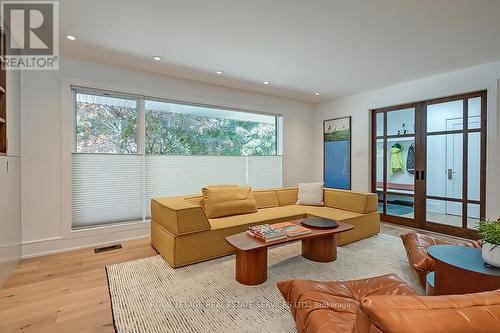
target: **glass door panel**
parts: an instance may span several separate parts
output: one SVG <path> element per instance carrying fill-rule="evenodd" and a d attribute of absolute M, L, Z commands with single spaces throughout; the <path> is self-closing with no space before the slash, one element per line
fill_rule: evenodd
<path fill-rule="evenodd" d="M 459 125 L 454 126 L 453 130 L 461 130 L 463 126 L 463 100 L 454 101 L 436 104 L 432 104 L 427 106 L 427 133 L 446 131 L 451 130 L 449 121 L 457 120 L 459 121 Z"/>
<path fill-rule="evenodd" d="M 377 139 L 376 144 L 376 190 L 379 191 L 383 191 L 384 187 L 384 154 L 385 156 L 384 149 L 384 139 Z"/>
<path fill-rule="evenodd" d="M 467 203 L 467 228 L 472 229 L 477 229 L 477 225 L 480 219 L 480 205 L 478 204 L 473 204 L 469 203 L 468 205 Z"/>
<path fill-rule="evenodd" d="M 462 202 L 452 202 L 457 205 L 453 207 L 458 209 L 451 211 L 449 206 L 451 202 L 446 200 L 426 199 L 426 213 L 427 221 L 430 222 L 452 226 L 458 227 L 462 227 Z"/>
<path fill-rule="evenodd" d="M 474 97 L 476 98 L 472 98 L 468 99 L 468 129 L 477 129 L 481 128 L 481 104 L 482 100 L 481 97 Z"/>
<path fill-rule="evenodd" d="M 398 136 L 414 134 L 415 132 L 415 108 L 406 108 L 408 109 L 396 110 L 387 112 L 387 136 Z"/>
<path fill-rule="evenodd" d="M 377 113 L 376 116 L 376 128 L 375 133 L 376 131 L 376 136 L 379 137 L 384 136 L 384 118 L 385 114 L 383 113 Z"/>
<path fill-rule="evenodd" d="M 480 201 L 481 181 L 481 133 L 479 132 L 468 133 L 468 155 L 467 159 L 468 167 L 468 176 L 467 181 L 468 187 L 467 194 L 468 200 L 473 200 Z"/>
<path fill-rule="evenodd" d="M 387 194 L 387 215 L 398 216 L 413 219 L 414 217 L 414 198 L 411 196 L 406 196 L 391 194 Z"/>
<path fill-rule="evenodd" d="M 444 135 L 433 135 L 427 137 L 427 146 L 431 149 L 427 149 L 426 184 L 427 195 L 437 197 L 462 198 L 462 187 L 463 179 L 462 175 L 463 159 L 463 134 L 446 134 Z"/>
<path fill-rule="evenodd" d="M 373 122 L 376 139 L 373 153 L 374 157 L 375 169 L 373 173 L 375 180 L 372 188 L 377 192 L 379 199 L 378 211 L 386 215 L 411 221 L 414 217 L 415 171 L 415 123 L 416 107 L 405 107 L 398 109 L 390 109 L 375 113 Z"/>

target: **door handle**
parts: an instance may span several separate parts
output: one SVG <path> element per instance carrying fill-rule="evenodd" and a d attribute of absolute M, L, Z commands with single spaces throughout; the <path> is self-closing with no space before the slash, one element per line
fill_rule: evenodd
<path fill-rule="evenodd" d="M 454 170 L 450 168 L 450 169 L 447 170 L 447 176 L 448 180 L 452 180 L 453 178 L 453 174 L 457 172 L 452 171 Z"/>

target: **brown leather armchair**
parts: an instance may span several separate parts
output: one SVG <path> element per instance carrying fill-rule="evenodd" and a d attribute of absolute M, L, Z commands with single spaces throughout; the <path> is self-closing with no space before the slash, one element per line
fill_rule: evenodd
<path fill-rule="evenodd" d="M 403 242 L 411 268 L 418 278 L 421 285 L 425 288 L 426 286 L 426 277 L 428 273 L 434 271 L 434 261 L 427 253 L 427 248 L 433 245 L 458 245 L 479 248 L 481 247 L 479 243 L 475 241 L 461 241 L 457 240 L 451 241 L 446 240 L 425 234 L 415 233 L 407 233 L 400 236 Z"/>
<path fill-rule="evenodd" d="M 278 287 L 290 307 L 299 332 L 316 333 L 324 332 L 377 333 L 387 332 L 396 333 L 462 333 L 466 332 L 487 333 L 500 333 L 500 290 L 473 294 L 445 296 L 418 296 L 414 290 L 396 276 L 392 274 L 383 276 L 355 281 L 321 282 L 302 280 L 294 280 L 279 282 Z"/>

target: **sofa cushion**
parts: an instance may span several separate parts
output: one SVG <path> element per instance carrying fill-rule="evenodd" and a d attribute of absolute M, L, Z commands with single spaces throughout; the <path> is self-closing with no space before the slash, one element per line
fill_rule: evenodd
<path fill-rule="evenodd" d="M 298 192 L 298 188 L 282 188 L 284 189 L 280 189 L 276 190 L 276 191 L 279 201 L 280 206 L 291 205 L 295 204 L 297 202 Z"/>
<path fill-rule="evenodd" d="M 334 208 L 351 211 L 362 214 L 376 212 L 377 210 L 378 199 L 376 194 L 369 194 L 362 192 L 348 191 L 350 190 L 324 189 L 324 197 L 325 205 Z"/>
<path fill-rule="evenodd" d="M 303 213 L 309 215 L 326 218 L 339 221 L 362 216 L 362 214 L 357 213 L 328 207 L 324 207 L 300 205 L 290 205 L 282 207 L 291 211 L 299 213 Z"/>
<path fill-rule="evenodd" d="M 326 282 L 321 282 L 306 280 L 294 280 L 278 282 L 278 288 L 290 307 L 299 332 L 351 332 L 355 324 L 360 304 L 364 297 L 372 295 L 390 295 L 394 294 L 409 295 L 416 295 L 415 291 L 395 275 L 391 274 L 374 278 L 350 281 Z"/>
<path fill-rule="evenodd" d="M 361 305 L 361 309 L 368 317 L 373 327 L 382 332 L 403 333 L 432 333 L 436 332 L 457 333 L 467 332 L 486 333 L 500 332 L 500 290 L 472 294 L 439 296 L 370 296 L 364 299 Z"/>
<path fill-rule="evenodd" d="M 194 195 L 192 196 L 188 196 L 184 198 L 184 202 L 185 201 L 194 205 L 196 205 L 202 207 L 203 207 L 203 196 L 199 195 Z"/>
<path fill-rule="evenodd" d="M 307 205 L 324 206 L 323 195 L 323 190 L 324 182 L 318 182 L 314 183 L 298 183 L 298 195 L 297 204 Z"/>
<path fill-rule="evenodd" d="M 264 191 L 260 190 L 262 191 L 253 191 L 254 196 L 257 203 L 257 207 L 258 209 L 265 208 L 276 207 L 280 206 L 278 198 L 276 191 L 272 190 L 268 190 Z"/>
<path fill-rule="evenodd" d="M 299 219 L 305 217 L 304 213 L 292 211 L 281 207 L 269 208 L 259 209 L 257 212 L 248 214 L 231 216 L 209 219 L 209 222 L 212 230 L 219 229 L 228 228 L 240 225 L 249 225 L 270 223 L 274 223 L 293 220 L 295 218 Z"/>
<path fill-rule="evenodd" d="M 257 210 L 256 202 L 250 187 L 236 187 L 227 186 L 223 187 L 202 188 L 204 209 L 208 218 L 212 218 L 256 212 Z"/>

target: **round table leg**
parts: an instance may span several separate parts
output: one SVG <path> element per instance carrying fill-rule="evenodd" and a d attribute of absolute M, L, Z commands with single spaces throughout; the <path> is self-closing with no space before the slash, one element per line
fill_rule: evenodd
<path fill-rule="evenodd" d="M 320 262 L 328 262 L 335 261 L 337 257 L 337 240 L 336 233 L 332 235 L 328 235 L 326 236 L 302 240 L 302 256 L 310 260 Z"/>
<path fill-rule="evenodd" d="M 247 285 L 255 285 L 263 283 L 267 280 L 267 248 L 260 249 L 248 251 L 236 250 L 236 280 L 242 284 Z"/>

